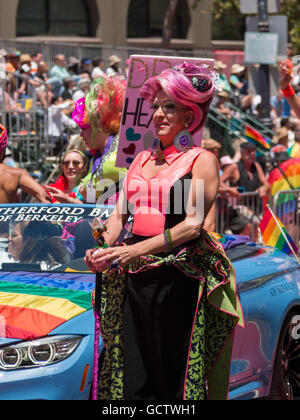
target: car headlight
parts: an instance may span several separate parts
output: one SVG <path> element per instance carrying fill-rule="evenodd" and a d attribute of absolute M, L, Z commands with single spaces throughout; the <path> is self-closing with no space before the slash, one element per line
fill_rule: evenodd
<path fill-rule="evenodd" d="M 2 347 L 0 349 L 0 370 L 12 370 L 47 366 L 61 361 L 69 357 L 76 349 L 82 340 L 82 336 L 53 336 L 28 342 L 24 342 Z"/>

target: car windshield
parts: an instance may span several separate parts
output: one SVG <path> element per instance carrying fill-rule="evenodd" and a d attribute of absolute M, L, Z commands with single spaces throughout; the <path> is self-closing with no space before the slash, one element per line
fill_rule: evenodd
<path fill-rule="evenodd" d="M 112 211 L 111 207 L 62 205 L 5 205 L 0 207 L 0 268 L 1 272 L 20 271 L 34 271 L 39 272 L 48 271 L 71 272 L 88 272 L 88 269 L 84 263 L 83 259 L 87 250 L 96 247 L 95 240 L 92 235 L 91 224 L 96 217 L 101 219 L 103 224 Z"/>

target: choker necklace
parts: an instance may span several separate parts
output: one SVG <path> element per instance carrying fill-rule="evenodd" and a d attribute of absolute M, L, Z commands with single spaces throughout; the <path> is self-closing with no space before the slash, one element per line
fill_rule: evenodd
<path fill-rule="evenodd" d="M 178 152 L 182 152 L 185 153 L 189 150 L 194 146 L 194 141 L 192 136 L 188 130 L 182 130 L 175 138 L 173 144 Z M 153 145 L 153 149 L 152 152 L 153 156 L 161 161 L 164 161 L 165 159 L 162 151 L 160 142 L 158 138 L 156 138 Z"/>

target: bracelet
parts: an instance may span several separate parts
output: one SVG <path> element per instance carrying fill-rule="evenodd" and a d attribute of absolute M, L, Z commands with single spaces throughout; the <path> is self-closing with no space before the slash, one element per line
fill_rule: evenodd
<path fill-rule="evenodd" d="M 168 229 L 164 232 L 165 246 L 165 252 L 169 252 L 172 251 L 173 247 L 172 238 L 171 234 L 170 229 Z"/>
<path fill-rule="evenodd" d="M 290 98 L 295 95 L 295 92 L 291 85 L 289 85 L 286 89 L 282 89 L 283 94 L 286 99 Z"/>

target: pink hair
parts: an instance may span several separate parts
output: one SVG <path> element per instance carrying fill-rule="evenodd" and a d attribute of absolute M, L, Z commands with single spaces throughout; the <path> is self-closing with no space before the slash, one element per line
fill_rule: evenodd
<path fill-rule="evenodd" d="M 158 92 L 161 90 L 175 103 L 193 110 L 194 114 L 194 120 L 189 130 L 192 134 L 200 130 L 204 125 L 206 121 L 210 105 L 213 99 L 216 90 L 215 77 L 215 73 L 210 72 L 207 66 L 199 67 L 187 63 L 183 63 L 175 68 L 164 70 L 160 75 L 152 77 L 146 82 L 140 91 L 140 96 L 152 103 L 153 103 Z"/>

